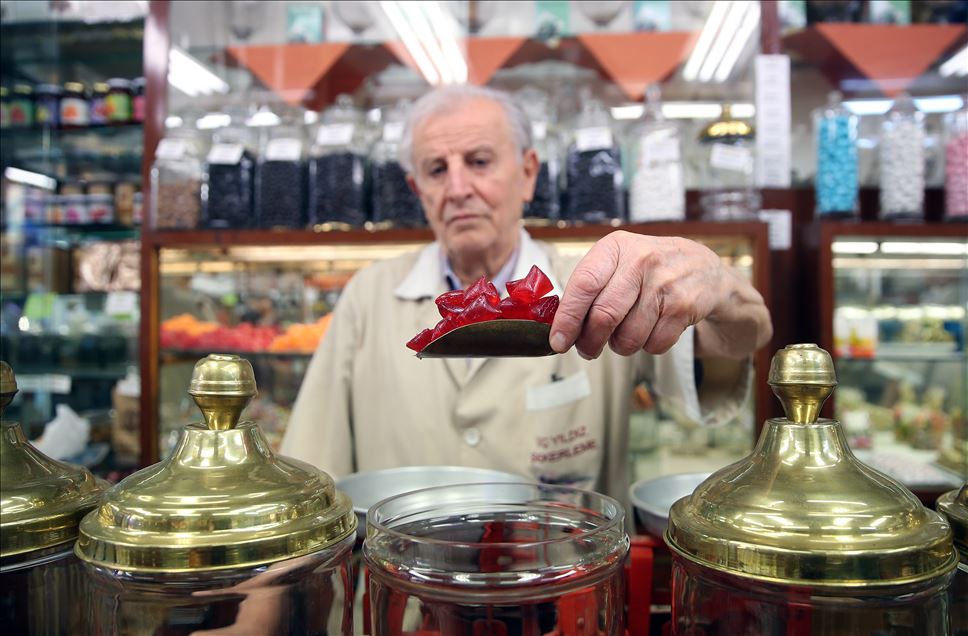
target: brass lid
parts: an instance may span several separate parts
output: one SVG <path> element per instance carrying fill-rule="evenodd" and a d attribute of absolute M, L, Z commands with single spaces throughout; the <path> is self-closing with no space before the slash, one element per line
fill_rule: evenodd
<path fill-rule="evenodd" d="M 931 579 L 953 570 L 958 560 L 949 526 L 940 515 L 923 507 L 917 498 L 899 483 L 859 462 L 852 453 L 838 421 L 817 418 L 821 405 L 836 384 L 833 363 L 828 353 L 813 345 L 791 345 L 775 354 L 769 380 L 789 417 L 768 420 L 751 455 L 717 472 L 671 508 L 666 541 L 677 554 L 705 567 L 743 577 L 785 584 L 835 588 L 895 585 Z"/>
<path fill-rule="evenodd" d="M 948 520 L 951 526 L 954 538 L 955 547 L 959 550 L 962 563 L 968 564 L 968 481 L 960 489 L 956 489 L 946 493 L 937 500 L 936 507 Z"/>
<path fill-rule="evenodd" d="M 34 552 L 62 546 L 66 548 L 77 536 L 78 524 L 83 516 L 95 506 L 105 483 L 98 480 L 86 469 L 53 460 L 40 452 L 28 442 L 18 422 L 1 422 L 0 427 L 0 561 L 4 566 L 30 558 Z M 16 378 L 10 366 L 0 360 L 0 414 L 17 392 Z"/>
<path fill-rule="evenodd" d="M 355 533 L 357 521 L 349 498 L 336 490 L 333 480 L 325 473 L 305 463 L 275 455 L 256 423 L 239 421 L 242 410 L 257 391 L 250 362 L 237 356 L 214 354 L 197 362 L 189 390 L 206 422 L 187 425 L 170 457 L 134 474 L 107 491 L 99 508 L 83 519 L 75 552 L 86 562 L 126 571 L 163 572 L 205 571 L 254 566 L 321 550 Z"/>
<path fill-rule="evenodd" d="M 714 142 L 718 141 L 727 142 L 739 140 L 748 140 L 754 138 L 755 134 L 754 128 L 750 123 L 732 118 L 730 104 L 723 104 L 720 118 L 704 127 L 700 133 L 699 138 L 700 142 Z"/>

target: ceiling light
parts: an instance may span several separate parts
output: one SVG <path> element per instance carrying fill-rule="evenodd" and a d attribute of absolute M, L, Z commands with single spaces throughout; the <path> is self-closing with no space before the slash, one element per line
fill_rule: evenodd
<path fill-rule="evenodd" d="M 455 84 L 465 83 L 468 78 L 468 67 L 463 53 L 458 43 L 460 29 L 452 13 L 448 10 L 444 10 L 436 0 L 430 0 L 421 4 L 435 34 L 441 45 L 443 55 L 442 60 L 442 66 L 449 66 L 450 75 Z"/>
<path fill-rule="evenodd" d="M 912 98 L 917 109 L 925 113 L 943 113 L 956 111 L 963 106 L 963 99 L 957 95 L 939 95 L 941 96 L 918 97 Z M 893 102 L 889 99 L 859 99 L 843 101 L 843 106 L 856 115 L 883 115 L 889 110 Z"/>
<path fill-rule="evenodd" d="M 183 119 L 176 115 L 170 115 L 166 117 L 165 124 L 165 128 L 177 128 L 183 126 Z"/>
<path fill-rule="evenodd" d="M 212 129 L 228 126 L 231 122 L 231 117 L 227 114 L 218 112 L 216 113 L 209 113 L 199 119 L 196 123 L 196 127 L 201 130 Z"/>
<path fill-rule="evenodd" d="M 714 75 L 714 80 L 721 83 L 727 80 L 732 72 L 741 54 L 744 50 L 760 22 L 760 2 L 749 2 L 740 27 L 725 53 Z"/>
<path fill-rule="evenodd" d="M 230 90 L 227 83 L 209 70 L 206 66 L 184 51 L 176 47 L 171 47 L 169 53 L 168 82 L 182 92 L 192 97 L 203 95 L 210 95 L 214 93 L 225 94 Z"/>
<path fill-rule="evenodd" d="M 966 46 L 953 55 L 939 67 L 939 72 L 942 76 L 947 77 L 954 75 L 961 77 L 968 75 L 968 46 Z"/>
<path fill-rule="evenodd" d="M 683 78 L 687 81 L 694 81 L 698 76 L 700 69 L 713 42 L 715 36 L 732 3 L 724 0 L 713 4 L 713 7 L 703 26 L 698 39 L 683 70 Z"/>
<path fill-rule="evenodd" d="M 246 119 L 245 125 L 249 127 L 262 127 L 277 126 L 282 122 L 279 116 L 267 108 L 262 108 Z"/>
<path fill-rule="evenodd" d="M 831 247 L 832 252 L 836 254 L 870 254 L 875 253 L 878 249 L 878 243 L 873 241 L 835 241 Z"/>
<path fill-rule="evenodd" d="M 56 190 L 57 183 L 55 179 L 42 174 L 13 167 L 7 167 L 4 171 L 4 177 L 11 181 L 52 191 Z"/>
<path fill-rule="evenodd" d="M 724 20 L 721 28 L 717 34 L 699 72 L 698 82 L 709 82 L 712 78 L 730 43 L 736 35 L 742 22 L 743 17 L 749 7 L 750 0 L 736 0 L 731 3 L 730 9 Z"/>
<path fill-rule="evenodd" d="M 404 14 L 399 3 L 394 0 L 381 0 L 380 5 L 394 29 L 400 37 L 404 46 L 417 65 L 419 72 L 430 85 L 435 86 L 441 83 L 442 78 L 421 44 L 412 26 Z"/>

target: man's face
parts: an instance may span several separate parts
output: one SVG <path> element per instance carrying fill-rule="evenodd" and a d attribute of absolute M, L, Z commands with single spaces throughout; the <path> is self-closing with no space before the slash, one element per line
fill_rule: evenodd
<path fill-rule="evenodd" d="M 475 99 L 459 104 L 454 110 L 426 117 L 413 131 L 413 151 L 414 174 L 407 179 L 420 198 L 429 224 L 449 255 L 475 256 L 504 251 L 515 243 L 524 203 L 532 198 L 538 167 L 537 155 L 530 149 L 522 156 L 515 145 L 505 112 L 499 104 L 489 99 Z"/>

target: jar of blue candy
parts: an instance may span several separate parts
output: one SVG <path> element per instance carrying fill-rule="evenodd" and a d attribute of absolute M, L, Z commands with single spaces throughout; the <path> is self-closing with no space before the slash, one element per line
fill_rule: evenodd
<path fill-rule="evenodd" d="M 812 114 L 817 162 L 815 179 L 816 211 L 818 215 L 830 218 L 852 218 L 858 215 L 858 163 L 857 144 L 858 118 L 842 105 L 840 92 L 830 92 L 826 106 L 815 110 Z"/>

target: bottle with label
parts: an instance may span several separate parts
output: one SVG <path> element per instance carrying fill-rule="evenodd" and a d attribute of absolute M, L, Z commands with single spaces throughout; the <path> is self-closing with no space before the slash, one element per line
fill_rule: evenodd
<path fill-rule="evenodd" d="M 582 110 L 578 117 L 566 158 L 566 176 L 568 203 L 565 218 L 572 222 L 620 224 L 624 216 L 623 174 L 621 152 L 613 134 L 611 117 L 603 104 L 586 89 L 582 94 Z"/>
<path fill-rule="evenodd" d="M 213 228 L 248 228 L 256 226 L 256 219 L 253 210 L 254 181 L 253 176 L 255 161 L 252 136 L 248 128 L 241 124 L 218 129 L 214 135 L 211 147 L 206 157 L 202 190 L 204 225 Z"/>
<path fill-rule="evenodd" d="M 90 121 L 91 125 L 104 125 L 109 122 L 108 111 L 108 97 L 110 90 L 109 85 L 105 82 L 98 82 L 93 85 L 89 111 Z"/>
<path fill-rule="evenodd" d="M 113 124 L 124 124 L 129 123 L 132 119 L 132 89 L 130 80 L 122 78 L 112 78 L 107 82 L 109 90 L 106 99 L 106 110 L 108 123 Z"/>
<path fill-rule="evenodd" d="M 6 86 L 0 86 L 0 129 L 5 129 L 11 127 L 10 112 L 10 89 Z"/>
<path fill-rule="evenodd" d="M 59 109 L 59 117 L 61 125 L 66 128 L 86 127 L 90 125 L 90 106 L 86 87 L 82 82 L 71 82 L 64 83 L 64 90 L 60 100 Z"/>
<path fill-rule="evenodd" d="M 760 195 L 755 186 L 755 133 L 751 124 L 732 117 L 730 106 L 724 103 L 720 118 L 703 129 L 699 137 L 702 150 L 700 157 L 701 167 L 701 194 L 700 198 L 705 220 L 742 220 L 755 218 L 760 206 Z"/>
<path fill-rule="evenodd" d="M 367 134 L 363 113 L 354 107 L 352 99 L 349 95 L 342 94 L 337 97 L 336 102 L 322 113 L 320 123 L 314 134 L 309 163 L 308 220 L 310 224 L 331 228 L 344 229 L 363 226 L 367 220 L 366 180 L 368 169 L 368 155 Z"/>
<path fill-rule="evenodd" d="M 35 106 L 34 115 L 36 124 L 47 127 L 57 127 L 59 124 L 60 102 L 63 91 L 60 87 L 54 84 L 39 84 L 34 91 L 35 99 Z"/>
<path fill-rule="evenodd" d="M 856 218 L 858 214 L 858 151 L 857 146 L 858 118 L 842 105 L 840 92 L 830 92 L 826 106 L 816 109 L 812 114 L 815 139 L 816 159 L 815 193 L 816 197 L 816 211 L 819 216 L 827 218 Z"/>
<path fill-rule="evenodd" d="M 925 182 L 924 127 L 924 117 L 907 93 L 902 93 L 895 101 L 882 122 L 879 149 L 880 171 L 880 218 L 885 219 L 922 219 Z"/>
<path fill-rule="evenodd" d="M 157 229 L 194 229 L 199 226 L 201 213 L 201 187 L 203 179 L 202 152 L 200 135 L 193 128 L 181 127 L 167 130 L 166 137 L 158 143 L 149 179 L 152 226 Z M 135 224 L 135 186 L 129 182 L 115 191 L 120 217 L 124 217 L 128 224 Z"/>
<path fill-rule="evenodd" d="M 254 195 L 256 216 L 260 227 L 300 229 L 306 226 L 306 156 L 302 128 L 290 125 L 279 125 L 269 129 L 263 144 L 256 164 L 254 182 Z"/>
<path fill-rule="evenodd" d="M 960 109 L 947 115 L 945 119 L 945 196 L 946 200 L 945 219 L 949 221 L 968 221 L 968 93 L 962 96 L 963 103 Z"/>
<path fill-rule="evenodd" d="M 427 224 L 419 199 L 406 182 L 406 172 L 399 159 L 399 150 L 405 122 L 410 105 L 408 101 L 402 100 L 385 112 L 380 136 L 374 146 L 372 156 L 372 202 L 373 222 L 380 224 L 387 224 L 400 227 L 421 227 Z"/>
<path fill-rule="evenodd" d="M 666 120 L 662 112 L 661 94 L 658 84 L 651 84 L 647 90 L 643 115 L 633 128 L 629 161 L 631 173 L 629 191 L 629 221 L 634 222 L 663 221 L 679 221 L 685 219 L 685 193 L 679 129 L 674 122 Z"/>
<path fill-rule="evenodd" d="M 524 220 L 527 225 L 542 225 L 557 221 L 561 215 L 561 181 L 562 153 L 560 140 L 552 107 L 546 93 L 536 88 L 529 86 L 517 92 L 515 97 L 530 119 L 532 146 L 536 152 L 540 163 L 532 200 L 525 205 Z"/>
<path fill-rule="evenodd" d="M 35 121 L 34 115 L 35 111 L 34 92 L 32 86 L 25 84 L 17 84 L 13 86 L 8 105 L 10 124 L 11 127 L 29 127 L 34 125 Z"/>
<path fill-rule="evenodd" d="M 140 123 L 144 122 L 146 109 L 146 98 L 145 93 L 146 81 L 144 77 L 137 77 L 132 82 L 132 121 Z"/>

